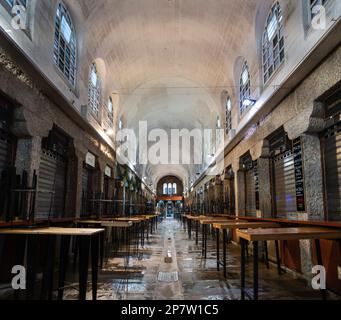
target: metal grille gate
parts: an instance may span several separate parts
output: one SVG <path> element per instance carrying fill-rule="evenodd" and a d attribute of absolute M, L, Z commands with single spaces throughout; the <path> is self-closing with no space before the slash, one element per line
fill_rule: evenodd
<path fill-rule="evenodd" d="M 275 203 L 276 209 L 277 217 L 285 217 L 289 214 L 297 211 L 296 198 L 295 174 L 294 157 L 292 149 L 273 158 L 274 174 Z"/>
<path fill-rule="evenodd" d="M 257 162 L 252 161 L 251 156 L 247 156 L 242 160 L 245 170 L 244 174 L 245 180 L 245 210 L 246 216 L 256 217 L 257 208 L 258 192 L 258 185 Z"/>
<path fill-rule="evenodd" d="M 63 137 L 53 129 L 51 132 L 49 137 L 43 140 L 42 144 L 41 159 L 38 180 L 38 186 L 37 203 L 35 219 L 38 220 L 47 220 L 53 218 L 60 218 L 65 216 L 66 185 L 68 150 L 68 145 L 67 138 Z"/>

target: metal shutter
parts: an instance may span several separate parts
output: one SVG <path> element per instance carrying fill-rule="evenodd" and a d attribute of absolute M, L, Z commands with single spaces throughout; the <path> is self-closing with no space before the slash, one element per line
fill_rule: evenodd
<path fill-rule="evenodd" d="M 82 206 L 81 215 L 85 216 L 89 214 L 88 212 L 89 206 L 88 201 L 89 197 L 88 196 L 89 178 L 89 169 L 85 167 L 83 167 L 82 176 Z"/>
<path fill-rule="evenodd" d="M 42 149 L 41 160 L 38 181 L 38 194 L 37 199 L 36 220 L 45 220 L 51 218 L 56 218 L 63 217 L 65 212 L 66 177 L 67 164 L 65 159 L 59 156 L 54 152 Z"/>
<path fill-rule="evenodd" d="M 328 211 L 328 215 L 329 219 L 334 220 L 340 220 L 341 216 L 341 120 L 335 125 L 328 129 L 325 135 L 324 146 L 325 172 L 326 185 L 327 197 L 326 199 Z"/>
<path fill-rule="evenodd" d="M 277 217 L 286 217 L 287 214 L 297 212 L 296 197 L 295 173 L 294 158 L 293 152 L 291 150 L 277 156 L 273 158 L 274 174 L 275 203 L 276 209 Z"/>
<path fill-rule="evenodd" d="M 11 156 L 12 144 L 8 132 L 0 127 L 0 177 L 3 170 L 5 170 L 11 163 Z"/>

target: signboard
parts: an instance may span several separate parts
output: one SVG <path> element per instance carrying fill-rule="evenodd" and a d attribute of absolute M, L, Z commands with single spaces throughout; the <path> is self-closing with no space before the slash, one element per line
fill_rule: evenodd
<path fill-rule="evenodd" d="M 296 193 L 297 211 L 300 212 L 305 212 L 305 200 L 304 179 L 303 169 L 302 156 L 302 148 L 300 138 L 299 138 L 294 141 L 293 146 L 294 159 L 295 173 L 295 181 Z"/>
<path fill-rule="evenodd" d="M 105 168 L 105 176 L 109 177 L 110 179 L 112 176 L 112 171 L 111 167 L 107 166 Z"/>
<path fill-rule="evenodd" d="M 86 156 L 86 164 L 94 168 L 96 167 L 96 156 L 89 152 L 88 152 Z"/>

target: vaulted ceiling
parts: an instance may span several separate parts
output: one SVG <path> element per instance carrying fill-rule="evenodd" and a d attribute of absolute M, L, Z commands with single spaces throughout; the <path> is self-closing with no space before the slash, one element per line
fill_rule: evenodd
<path fill-rule="evenodd" d="M 106 77 L 105 84 L 108 89 L 118 93 L 120 97 L 119 112 L 123 117 L 126 127 L 137 129 L 139 120 L 147 120 L 150 129 L 157 128 L 171 129 L 215 128 L 218 113 L 223 119 L 224 113 L 220 97 L 223 90 L 231 90 L 235 83 L 233 78 L 235 61 L 241 56 L 250 54 L 250 46 L 255 47 L 255 19 L 260 3 L 272 1 L 246 0 L 78 0 L 69 4 L 81 11 L 85 21 L 86 47 L 86 54 L 95 59 L 103 60 Z M 139 167 L 140 174 L 152 177 L 151 182 L 156 186 L 157 181 L 164 176 L 170 174 L 182 178 L 187 186 L 189 178 L 195 176 L 197 168 L 188 165 L 158 166 L 147 165 Z"/>

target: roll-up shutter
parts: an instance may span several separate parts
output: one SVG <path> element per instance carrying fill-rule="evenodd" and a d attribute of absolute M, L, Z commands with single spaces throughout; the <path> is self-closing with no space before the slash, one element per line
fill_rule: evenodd
<path fill-rule="evenodd" d="M 325 146 L 324 150 L 325 166 L 325 171 L 327 195 L 326 200 L 327 198 L 328 213 L 329 219 L 336 220 L 340 220 L 341 216 L 341 123 L 339 120 L 338 124 L 328 130 L 325 137 Z"/>
<path fill-rule="evenodd" d="M 95 214 L 96 212 L 96 202 L 94 201 L 95 197 L 95 183 L 96 181 L 95 176 L 97 172 L 96 167 L 96 158 L 94 155 L 94 161 L 90 164 L 84 163 L 82 175 L 82 206 L 81 215 L 84 216 L 90 216 Z"/>
<path fill-rule="evenodd" d="M 297 211 L 296 200 L 295 172 L 294 157 L 292 149 L 273 158 L 274 172 L 275 203 L 276 207 L 277 217 L 285 217 L 289 214 Z"/>
<path fill-rule="evenodd" d="M 67 169 L 68 146 L 66 139 L 56 132 L 56 129 L 52 129 L 49 138 L 43 139 L 39 172 L 38 181 L 38 186 L 37 205 L 35 219 L 38 220 L 45 220 L 53 218 L 60 218 L 65 216 L 66 183 Z"/>
<path fill-rule="evenodd" d="M 66 160 L 50 150 L 42 150 L 41 160 L 39 172 L 38 185 L 39 187 L 37 203 L 36 219 L 43 220 L 53 218 L 63 217 L 65 212 L 66 177 L 66 173 L 67 165 Z"/>
<path fill-rule="evenodd" d="M 300 138 L 293 141 L 289 140 L 289 139 L 283 128 L 273 134 L 269 139 L 272 158 L 271 164 L 272 170 L 272 182 L 273 214 L 276 217 L 286 218 L 292 214 L 305 211 L 304 178 L 302 160 L 302 147 Z"/>

